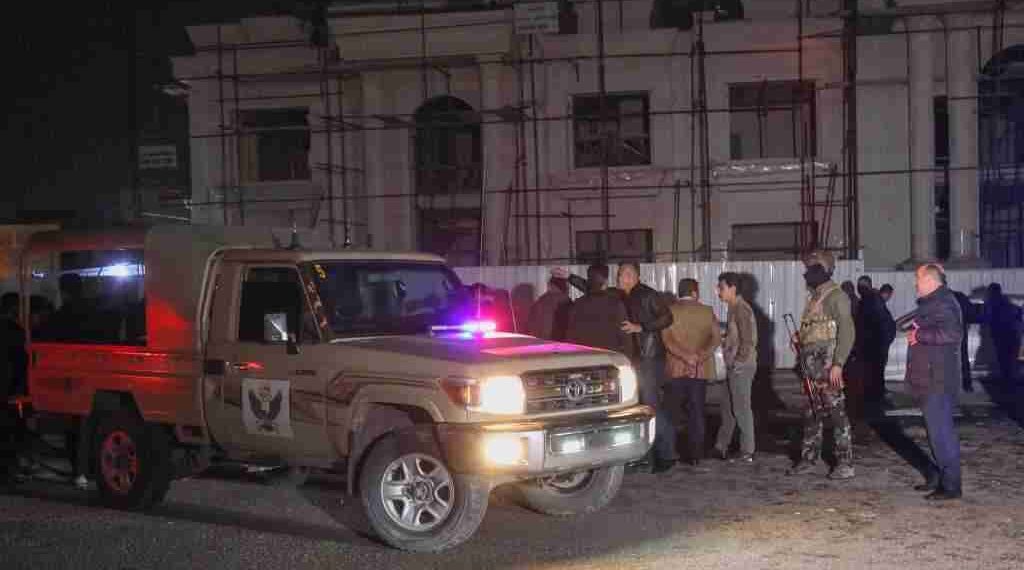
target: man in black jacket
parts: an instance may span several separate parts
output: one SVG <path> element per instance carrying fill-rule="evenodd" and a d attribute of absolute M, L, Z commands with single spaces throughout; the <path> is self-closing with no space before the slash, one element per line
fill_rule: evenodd
<path fill-rule="evenodd" d="M 896 326 L 881 297 L 874 289 L 870 276 L 861 276 L 857 283 L 857 289 L 860 296 L 860 309 L 855 318 L 856 328 L 856 346 L 855 351 L 861 361 L 863 382 L 863 395 L 865 403 L 874 406 L 881 404 L 885 396 L 885 369 L 888 351 L 896 332 Z"/>
<path fill-rule="evenodd" d="M 925 497 L 930 500 L 956 499 L 962 496 L 959 442 L 953 420 L 953 411 L 961 382 L 961 358 L 962 316 L 960 307 L 953 293 L 943 285 L 945 278 L 943 269 L 938 264 L 925 264 L 917 269 L 916 280 L 918 310 L 908 335 L 909 348 L 906 379 L 918 405 L 923 411 L 933 462 L 925 483 L 914 488 L 923 491 L 932 491 Z"/>
<path fill-rule="evenodd" d="M 640 268 L 636 262 L 623 262 L 618 269 L 618 290 L 626 304 L 628 319 L 620 324 L 621 330 L 634 338 L 634 361 L 637 371 L 640 402 L 658 408 L 660 401 L 660 391 L 665 375 L 665 351 L 660 332 L 673 324 L 672 313 L 659 292 L 640 282 Z M 656 436 L 652 468 L 656 472 L 664 471 L 672 466 L 677 459 L 670 451 L 674 446 Z M 555 270 L 552 274 L 556 277 L 566 276 L 575 288 L 585 291 L 589 290 L 587 280 L 575 275 L 569 275 L 563 270 Z M 659 410 L 657 424 L 664 425 L 668 420 Z M 657 429 L 658 433 L 669 430 Z"/>

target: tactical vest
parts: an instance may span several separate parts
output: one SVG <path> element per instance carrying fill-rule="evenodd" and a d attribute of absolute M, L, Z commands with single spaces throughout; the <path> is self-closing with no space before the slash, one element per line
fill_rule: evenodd
<path fill-rule="evenodd" d="M 811 295 L 802 317 L 799 335 L 800 345 L 800 365 L 803 373 L 806 377 L 816 380 L 827 380 L 837 347 L 838 333 L 838 323 L 824 311 L 824 303 L 832 294 L 844 294 L 838 284 L 832 283 L 820 291 Z"/>

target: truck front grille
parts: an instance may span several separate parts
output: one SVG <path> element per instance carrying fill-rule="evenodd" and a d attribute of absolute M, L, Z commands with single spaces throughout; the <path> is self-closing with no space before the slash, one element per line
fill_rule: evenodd
<path fill-rule="evenodd" d="M 526 389 L 527 403 L 527 413 L 540 413 L 582 409 L 612 405 L 620 402 L 618 371 L 614 366 L 530 372 L 522 375 Z"/>

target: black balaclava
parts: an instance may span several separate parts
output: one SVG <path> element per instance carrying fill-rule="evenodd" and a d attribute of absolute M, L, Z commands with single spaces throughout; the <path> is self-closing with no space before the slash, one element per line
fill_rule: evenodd
<path fill-rule="evenodd" d="M 805 282 L 809 288 L 814 289 L 827 282 L 831 277 L 822 264 L 815 264 L 808 267 L 807 268 L 804 274 Z"/>

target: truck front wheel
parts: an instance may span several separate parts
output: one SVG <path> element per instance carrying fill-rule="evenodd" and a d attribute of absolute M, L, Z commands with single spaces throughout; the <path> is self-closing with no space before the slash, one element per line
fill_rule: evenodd
<path fill-rule="evenodd" d="M 624 466 L 618 465 L 558 475 L 530 481 L 518 485 L 526 506 L 530 509 L 546 515 L 559 516 L 570 516 L 594 512 L 606 507 L 617 494 L 621 486 L 624 470 Z"/>
<path fill-rule="evenodd" d="M 409 436 L 386 435 L 371 448 L 360 473 L 359 492 L 368 521 L 376 534 L 386 543 L 402 550 L 421 552 L 437 552 L 451 548 L 469 539 L 481 524 L 487 508 L 491 484 L 475 477 L 451 473 L 445 464 L 436 444 Z"/>
<path fill-rule="evenodd" d="M 92 447 L 96 474 L 97 487 L 102 503 L 110 507 L 129 510 L 145 510 L 162 501 L 169 487 L 172 476 L 169 435 L 158 426 L 147 424 L 135 414 L 128 412 L 117 412 L 102 419 L 96 429 Z"/>

